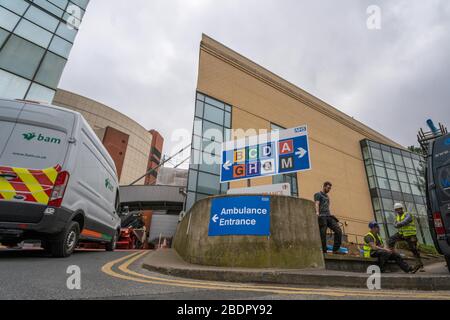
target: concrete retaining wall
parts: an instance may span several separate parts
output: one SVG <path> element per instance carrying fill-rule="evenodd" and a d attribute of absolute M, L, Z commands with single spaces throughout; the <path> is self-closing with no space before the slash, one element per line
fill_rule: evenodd
<path fill-rule="evenodd" d="M 271 196 L 271 237 L 241 236 L 208 237 L 208 233 L 212 198 L 207 198 L 196 203 L 178 226 L 174 241 L 174 248 L 185 261 L 193 264 L 230 267 L 267 268 L 302 269 L 309 268 L 324 268 L 325 266 L 322 252 L 317 218 L 314 212 L 314 205 L 312 201 L 290 197 L 278 196 Z"/>

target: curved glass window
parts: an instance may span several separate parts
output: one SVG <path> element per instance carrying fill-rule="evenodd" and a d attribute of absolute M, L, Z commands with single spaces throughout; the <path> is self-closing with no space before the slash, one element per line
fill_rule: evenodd
<path fill-rule="evenodd" d="M 0 67 L 13 73 L 24 77 L 31 80 L 34 76 L 35 73 L 44 54 L 45 50 L 31 43 L 14 35 L 12 35 L 0 52 Z"/>
<path fill-rule="evenodd" d="M 0 8 L 0 27 L 1 27 L 9 31 L 13 30 L 17 24 L 20 18 L 19 16 L 1 7 Z"/>

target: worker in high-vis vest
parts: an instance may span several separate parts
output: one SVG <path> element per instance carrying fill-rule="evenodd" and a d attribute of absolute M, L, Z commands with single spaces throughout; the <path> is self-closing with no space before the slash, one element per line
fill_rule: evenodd
<path fill-rule="evenodd" d="M 394 207 L 396 214 L 396 220 L 393 226 L 399 231 L 391 237 L 388 242 L 389 248 L 393 250 L 397 242 L 404 241 L 407 243 L 410 250 L 413 254 L 416 260 L 416 263 L 423 272 L 423 264 L 418 247 L 417 231 L 416 227 L 415 220 L 412 214 L 405 211 L 403 204 L 397 202 Z"/>
<path fill-rule="evenodd" d="M 377 258 L 378 262 L 381 272 L 386 272 L 385 267 L 386 263 L 391 260 L 395 261 L 400 268 L 406 273 L 416 273 L 419 269 L 417 266 L 413 268 L 407 263 L 403 259 L 399 254 L 390 249 L 384 247 L 383 241 L 380 235 L 380 229 L 379 224 L 375 221 L 369 223 L 369 227 L 370 231 L 364 238 L 364 245 L 363 249 L 365 258 Z"/>

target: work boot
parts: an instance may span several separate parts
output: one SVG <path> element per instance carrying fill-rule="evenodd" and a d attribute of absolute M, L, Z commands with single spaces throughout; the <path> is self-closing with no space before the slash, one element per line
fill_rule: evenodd
<path fill-rule="evenodd" d="M 416 266 L 410 268 L 410 273 L 414 274 L 418 272 L 420 269 L 421 268 L 420 265 L 416 265 Z"/>

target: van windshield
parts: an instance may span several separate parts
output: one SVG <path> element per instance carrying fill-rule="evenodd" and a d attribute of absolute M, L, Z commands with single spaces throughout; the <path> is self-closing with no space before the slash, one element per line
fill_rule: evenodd
<path fill-rule="evenodd" d="M 0 166 L 34 169 L 45 169 L 58 165 L 62 166 L 67 152 L 68 143 L 67 138 L 67 133 L 57 130 L 45 127 L 21 123 L 16 123 L 9 139 L 0 155 Z"/>

